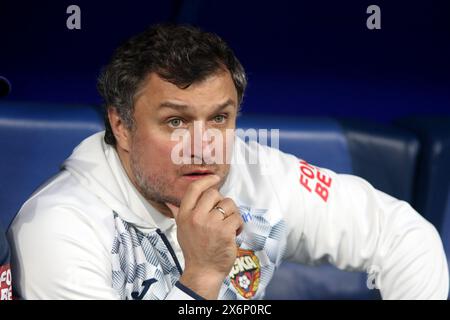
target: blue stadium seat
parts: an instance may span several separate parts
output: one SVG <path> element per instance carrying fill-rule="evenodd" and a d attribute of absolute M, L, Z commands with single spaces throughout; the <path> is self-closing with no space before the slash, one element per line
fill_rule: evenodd
<path fill-rule="evenodd" d="M 439 231 L 443 240 L 448 262 L 450 258 L 450 117 L 428 117 L 424 118 L 412 117 L 399 120 L 396 125 L 410 130 L 417 135 L 422 145 L 415 188 L 415 206 Z"/>
<path fill-rule="evenodd" d="M 397 121 L 398 126 L 405 128 L 417 135 L 421 142 L 421 151 L 419 161 L 417 182 L 415 188 L 415 205 L 419 211 L 439 229 L 443 228 L 442 227 L 446 211 L 450 208 L 448 207 L 450 184 L 450 118 L 446 117 L 442 118 L 429 117 L 425 118 L 407 118 Z M 446 214 L 450 214 L 448 210 Z"/>
<path fill-rule="evenodd" d="M 245 130 L 250 128 L 261 129 L 279 129 L 279 146 L 282 151 L 296 155 L 310 163 L 319 166 L 332 169 L 341 173 L 352 173 L 352 165 L 347 143 L 346 138 L 343 133 L 341 127 L 337 121 L 329 118 L 303 118 L 266 115 L 257 115 L 249 114 L 238 118 L 237 127 Z M 268 143 L 270 147 L 272 143 L 269 136 Z"/>
<path fill-rule="evenodd" d="M 1 102 L 0 107 L 0 147 L 2 154 L 0 168 L 0 220 L 4 226 L 8 227 L 13 218 L 23 203 L 39 185 L 57 172 L 64 159 L 70 155 L 74 147 L 83 139 L 93 133 L 103 129 L 103 123 L 101 115 L 97 110 L 90 106 L 70 105 L 57 105 L 22 103 Z"/>
<path fill-rule="evenodd" d="M 251 115 L 245 115 L 238 119 L 238 128 L 246 129 L 253 128 L 280 129 L 280 135 L 279 146 L 281 150 L 295 155 L 315 165 L 331 169 L 339 173 L 347 173 L 361 176 L 366 179 L 379 189 L 389 193 L 401 199 L 409 201 L 411 197 L 417 154 L 420 145 L 414 135 L 397 128 L 348 120 L 339 121 L 328 118 L 303 118 L 276 116 Z M 327 264 L 316 267 L 305 266 L 287 262 L 280 266 L 266 292 L 266 299 L 374 299 L 380 297 L 378 290 L 369 290 L 366 285 L 367 275 L 361 272 L 345 272 Z"/>
<path fill-rule="evenodd" d="M 352 161 L 353 174 L 363 177 L 367 180 L 375 187 L 397 198 L 411 203 L 413 200 L 413 190 L 417 166 L 417 160 L 420 148 L 420 144 L 417 138 L 413 133 L 391 126 L 378 124 L 366 121 L 340 119 L 339 122 L 343 129 L 347 142 Z"/>

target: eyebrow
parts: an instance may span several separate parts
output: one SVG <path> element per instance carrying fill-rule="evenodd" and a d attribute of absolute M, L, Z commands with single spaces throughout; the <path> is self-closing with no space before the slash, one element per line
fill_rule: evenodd
<path fill-rule="evenodd" d="M 170 102 L 163 102 L 159 105 L 158 109 L 167 108 L 175 110 L 181 112 L 185 112 L 189 109 L 193 107 L 192 106 L 185 104 L 181 104 Z M 234 101 L 230 98 L 225 102 L 221 104 L 214 106 L 214 112 L 211 113 L 215 113 L 231 105 L 232 106 L 236 105 Z"/>

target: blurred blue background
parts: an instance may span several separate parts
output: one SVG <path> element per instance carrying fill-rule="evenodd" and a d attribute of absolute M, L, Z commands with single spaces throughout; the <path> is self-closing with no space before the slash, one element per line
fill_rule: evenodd
<path fill-rule="evenodd" d="M 155 22 L 170 22 L 189 23 L 219 34 L 230 44 L 245 67 L 249 78 L 249 86 L 244 102 L 244 113 L 277 113 L 287 115 L 349 116 L 387 122 L 402 116 L 427 114 L 450 115 L 450 3 L 446 1 L 257 1 L 214 1 L 192 0 L 144 1 L 48 1 L 30 2 L 3 0 L 0 4 L 0 74 L 7 77 L 13 86 L 9 101 L 28 101 L 65 103 L 100 104 L 101 100 L 96 91 L 96 78 L 102 65 L 108 62 L 114 48 L 127 38 Z M 81 30 L 67 30 L 66 25 L 66 7 L 76 3 L 81 9 Z M 366 29 L 367 7 L 376 3 L 381 9 L 381 30 Z"/>
<path fill-rule="evenodd" d="M 243 105 L 243 113 L 251 115 L 241 118 L 240 126 L 246 128 L 281 128 L 280 148 L 318 165 L 340 172 L 356 174 L 366 179 L 377 188 L 410 203 L 435 226 L 442 236 L 447 256 L 450 256 L 450 102 L 450 2 L 442 0 L 396 1 L 209 1 L 203 0 L 129 1 L 21 1 L 1 0 L 0 5 L 0 75 L 9 79 L 12 85 L 12 93 L 0 102 L 0 149 L 2 153 L 0 171 L 0 183 L 0 225 L 8 226 L 20 206 L 39 185 L 58 170 L 59 166 L 82 138 L 102 129 L 102 120 L 97 111 L 102 102 L 96 90 L 96 79 L 102 66 L 107 63 L 114 49 L 129 37 L 158 22 L 189 23 L 218 34 L 229 43 L 246 69 L 249 83 Z M 271 298 L 327 299 L 334 298 L 378 298 L 377 293 L 367 289 L 365 273 L 343 273 L 328 265 L 318 268 L 285 264 L 279 270 L 267 295 Z M 367 7 L 373 3 L 381 8 L 381 30 L 367 30 Z M 81 30 L 68 30 L 66 8 L 74 3 L 81 8 Z"/>

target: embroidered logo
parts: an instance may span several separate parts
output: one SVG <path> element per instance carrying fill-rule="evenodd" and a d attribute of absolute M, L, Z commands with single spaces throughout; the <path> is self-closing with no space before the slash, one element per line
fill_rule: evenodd
<path fill-rule="evenodd" d="M 249 250 L 244 250 L 239 248 L 238 252 L 233 268 L 232 268 L 229 276 L 232 283 L 235 288 L 240 295 L 247 299 L 251 298 L 255 295 L 259 285 L 260 279 L 260 263 L 258 258 L 253 251 Z"/>

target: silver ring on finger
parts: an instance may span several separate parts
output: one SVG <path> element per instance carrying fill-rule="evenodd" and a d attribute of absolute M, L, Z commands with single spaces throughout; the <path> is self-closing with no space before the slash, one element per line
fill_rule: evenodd
<path fill-rule="evenodd" d="M 224 219 L 227 217 L 226 214 L 225 210 L 221 207 L 219 206 L 215 206 L 214 209 L 218 210 L 223 216 Z"/>

